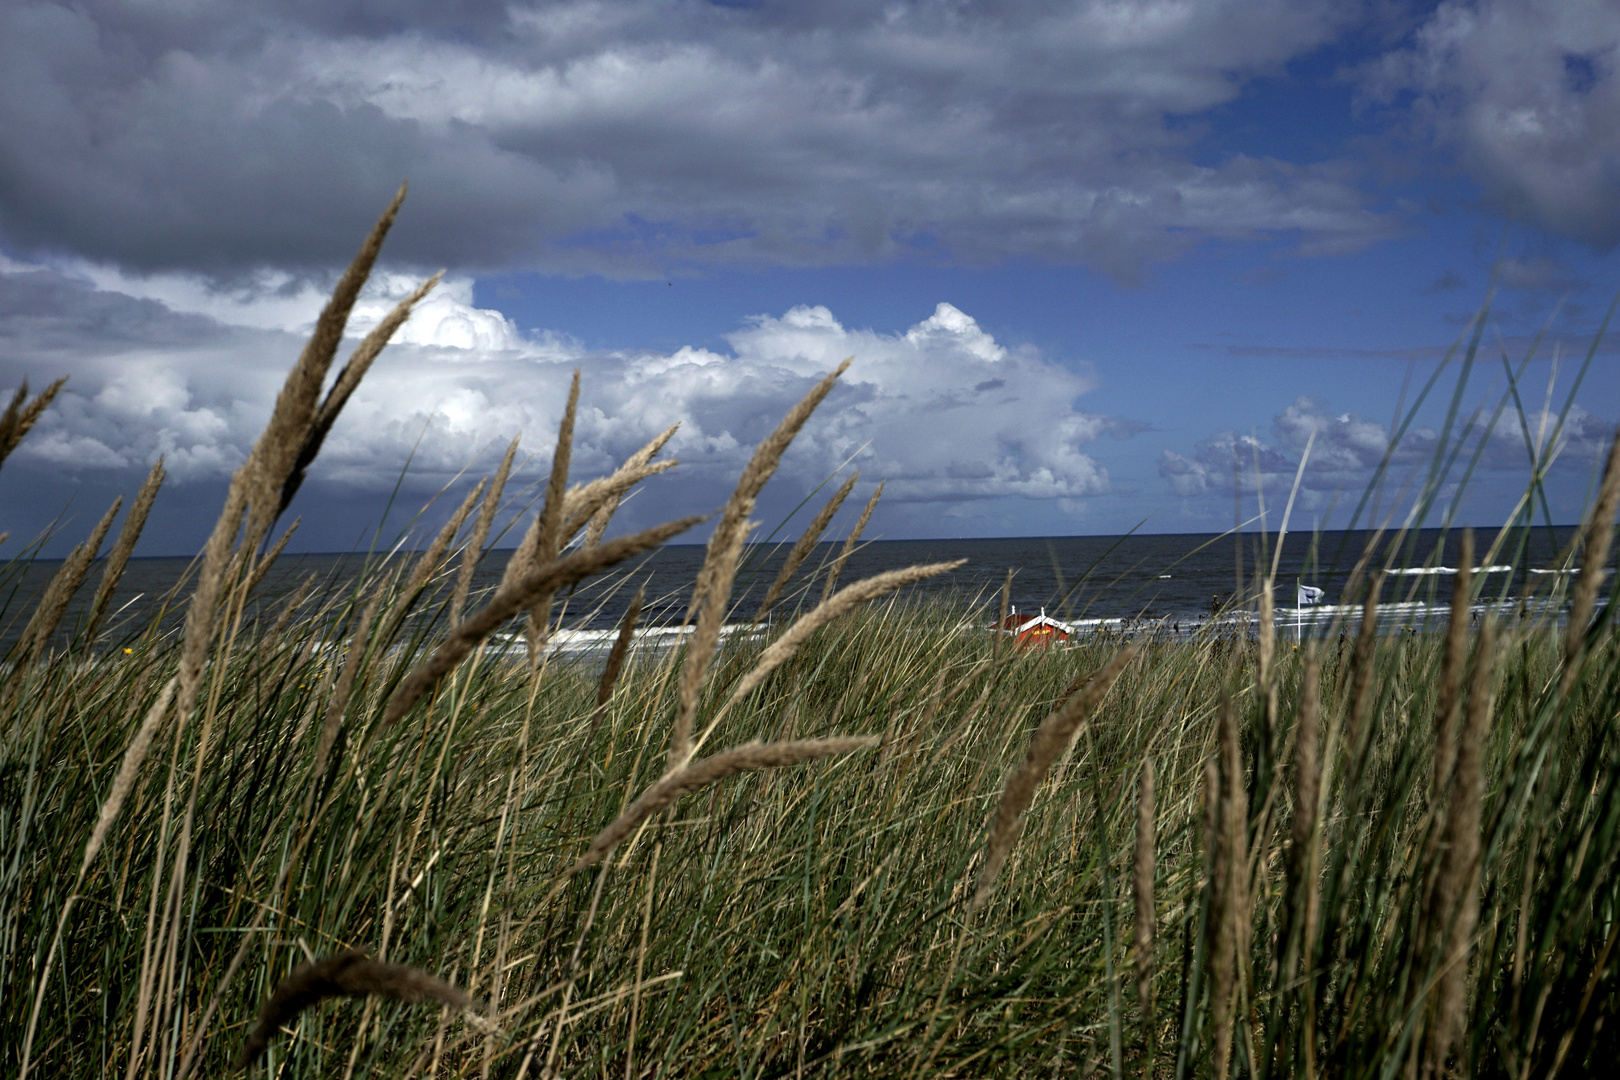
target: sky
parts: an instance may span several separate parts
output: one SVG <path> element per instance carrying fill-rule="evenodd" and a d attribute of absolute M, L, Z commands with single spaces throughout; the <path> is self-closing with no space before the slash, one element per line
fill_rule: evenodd
<path fill-rule="evenodd" d="M 1498 525 L 1516 510 L 1535 445 L 1550 459 L 1542 516 L 1577 521 L 1620 414 L 1620 345 L 1598 331 L 1620 288 L 1620 6 L 1609 0 L 1004 0 L 1000 2 L 368 0 L 15 0 L 0 7 L 0 392 L 68 376 L 67 388 L 0 472 L 1 555 L 54 528 L 41 551 L 60 555 L 162 455 L 169 475 L 139 554 L 190 555 L 203 540 L 333 282 L 402 180 L 410 193 L 349 331 L 356 338 L 430 272 L 446 271 L 342 415 L 291 512 L 303 521 L 293 549 L 339 552 L 435 523 L 519 436 L 523 500 L 548 469 L 568 380 L 583 375 L 573 476 L 601 476 L 670 423 L 678 468 L 652 481 L 619 512 L 624 529 L 720 505 L 755 445 L 822 374 L 853 356 L 848 373 L 795 443 L 755 513 L 765 532 L 796 535 L 795 509 L 830 479 L 861 473 L 846 521 L 880 480 L 886 487 L 868 536 L 915 538 L 1217 531 L 1262 512 L 1273 530 L 1298 481 L 1292 528 L 1341 526 L 1387 457 L 1382 514 L 1397 519 L 1462 430 L 1466 444 L 1439 501 L 1460 523 Z M 1489 304 L 1467 382 L 1456 345 Z"/>

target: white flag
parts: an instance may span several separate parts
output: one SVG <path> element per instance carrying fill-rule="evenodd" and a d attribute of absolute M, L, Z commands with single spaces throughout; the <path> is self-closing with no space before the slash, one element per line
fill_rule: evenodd
<path fill-rule="evenodd" d="M 1320 603 L 1325 595 L 1324 590 L 1318 587 L 1298 585 L 1297 605 L 1302 607 Z"/>

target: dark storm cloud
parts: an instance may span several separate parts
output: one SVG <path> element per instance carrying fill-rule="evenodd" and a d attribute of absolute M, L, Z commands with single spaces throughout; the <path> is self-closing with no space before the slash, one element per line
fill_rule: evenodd
<path fill-rule="evenodd" d="M 1360 7 L 1324 1 L 933 4 L 770 3 L 740 8 L 682 0 L 533 4 L 300 3 L 273 4 L 18 3 L 0 10 L 0 234 L 18 249 L 64 252 L 137 270 L 198 270 L 219 277 L 259 266 L 326 267 L 347 257 L 355 222 L 372 216 L 403 177 L 413 183 L 412 209 L 390 246 L 391 258 L 470 268 L 521 265 L 639 275 L 666 261 L 801 264 L 916 256 L 982 262 L 1017 256 L 1088 262 L 1124 279 L 1204 238 L 1292 234 L 1309 254 L 1352 250 L 1390 233 L 1392 224 L 1368 208 L 1344 169 L 1238 157 L 1203 165 L 1166 118 L 1194 115 L 1235 98 L 1243 83 L 1332 38 Z"/>
<path fill-rule="evenodd" d="M 116 349 L 122 346 L 193 346 L 216 336 L 219 327 L 206 317 L 175 312 L 157 301 L 87 288 L 86 284 L 45 269 L 0 274 L 0 363 L 39 365 L 48 358 L 76 362 L 88 340 L 100 348 Z"/>

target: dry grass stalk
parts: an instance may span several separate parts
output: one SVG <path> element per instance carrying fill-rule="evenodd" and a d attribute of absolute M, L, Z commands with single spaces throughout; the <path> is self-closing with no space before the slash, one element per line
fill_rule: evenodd
<path fill-rule="evenodd" d="M 957 569 L 968 561 L 961 559 L 949 562 L 917 565 L 872 576 L 850 585 L 802 616 L 764 650 L 754 667 L 740 679 L 726 703 L 711 725 L 718 724 L 724 713 L 763 682 L 771 672 L 789 659 L 815 631 L 861 605 L 897 589 Z"/>
<path fill-rule="evenodd" d="M 231 561 L 231 551 L 245 511 L 247 478 L 252 465 L 250 461 L 238 469 L 228 488 L 222 512 L 203 550 L 197 584 L 187 611 L 177 682 L 175 710 L 183 725 L 196 705 L 203 670 L 213 639 L 220 597 L 224 589 L 226 573 Z"/>
<path fill-rule="evenodd" d="M 657 463 L 622 466 L 610 475 L 570 488 L 565 499 L 565 519 L 561 534 L 565 545 L 590 523 L 595 520 L 601 508 L 610 502 L 617 503 L 630 488 L 650 477 L 674 468 L 678 463 L 674 458 Z M 595 546 L 595 542 L 584 542 L 583 547 Z"/>
<path fill-rule="evenodd" d="M 283 385 L 269 419 L 244 464 L 234 473 L 221 514 L 203 550 L 196 588 L 188 607 L 177 681 L 175 711 L 182 725 L 189 719 L 198 701 L 204 667 L 213 645 L 221 599 L 240 574 L 280 513 L 285 485 L 299 466 L 301 455 L 318 420 L 317 399 L 351 311 L 405 195 L 403 184 L 333 291 L 317 322 L 313 333 Z M 189 839 L 205 756 L 198 753 L 171 876 L 170 909 L 178 912 L 177 899 L 189 856 Z M 187 1077 L 223 990 L 245 958 L 245 938 L 187 1044 L 179 1070 L 181 1080 Z M 180 923 L 161 932 L 169 950 L 164 972 L 172 971 Z M 333 420 L 343 401 L 330 398 L 323 423 Z M 213 714 L 209 713 L 201 743 L 206 747 Z M 143 958 L 143 987 L 147 974 L 148 957 Z"/>
<path fill-rule="evenodd" d="M 1052 704 L 1052 710 L 1060 708 L 1076 693 L 1083 689 L 1096 675 L 1095 670 L 1084 670 L 1075 676 Z"/>
<path fill-rule="evenodd" d="M 74 547 L 48 585 L 21 636 L 26 660 L 32 660 L 42 654 L 73 596 L 82 584 L 123 501 L 119 495 L 86 540 Z"/>
<path fill-rule="evenodd" d="M 821 509 L 795 542 L 754 617 L 755 624 L 763 621 L 782 594 L 793 574 L 808 556 L 852 490 L 861 475 L 857 472 L 846 480 Z"/>
<path fill-rule="evenodd" d="M 588 548 L 599 544 L 629 485 L 613 488 L 616 478 L 646 468 L 681 426 L 677 423 L 667 428 L 628 458 L 614 474 L 604 480 L 604 499 L 590 511 L 586 520 L 575 525 L 574 518 L 590 504 L 586 494 L 593 485 L 587 485 L 581 489 L 579 503 L 575 503 L 571 492 L 569 506 L 570 529 L 567 536 L 572 537 L 582 526 L 586 531 L 582 544 Z"/>
<path fill-rule="evenodd" d="M 990 828 L 985 857 L 969 911 L 977 910 L 991 895 L 1001 869 L 1019 837 L 1023 815 L 1032 802 L 1038 785 L 1072 741 L 1079 728 L 1138 652 L 1138 646 L 1132 645 L 1121 650 L 1111 658 L 1081 692 L 1076 694 L 1062 707 L 1049 714 L 1034 733 L 1023 763 L 1006 779 L 997 813 Z"/>
<path fill-rule="evenodd" d="M 318 408 L 297 456 L 281 488 L 277 516 L 285 512 L 301 486 L 309 466 L 317 456 L 339 415 L 377 357 L 408 318 L 414 308 L 442 279 L 444 271 L 440 271 L 424 282 L 411 294 L 396 305 L 362 341 L 351 355 Z"/>
<path fill-rule="evenodd" d="M 340 278 L 316 322 L 316 326 L 281 389 L 267 425 L 256 442 L 246 465 L 248 517 L 242 548 L 254 549 L 292 497 L 287 485 L 314 456 L 311 444 L 321 412 L 318 399 L 353 308 L 407 192 L 403 184 L 366 238 L 359 252 Z M 328 425 L 336 419 L 336 408 L 324 419 Z"/>
<path fill-rule="evenodd" d="M 308 599 L 316 584 L 316 575 L 312 572 L 305 575 L 291 595 L 284 601 L 271 625 L 269 632 L 261 637 L 255 666 L 262 667 L 266 659 L 282 642 L 284 633 L 294 614 Z M 268 693 L 268 687 L 264 692 Z"/>
<path fill-rule="evenodd" d="M 84 640 L 93 641 L 149 514 L 152 504 L 165 477 L 164 462 L 160 457 L 141 486 L 109 555 L 88 616 Z"/>
<path fill-rule="evenodd" d="M 444 561 L 445 554 L 467 519 L 488 481 L 480 480 L 464 499 L 414 565 L 402 592 L 401 615 L 420 590 L 425 587 Z"/>
<path fill-rule="evenodd" d="M 680 676 L 676 717 L 672 732 L 666 772 L 675 773 L 690 760 L 692 728 L 700 693 L 718 644 L 742 547 L 752 526 L 748 519 L 762 488 L 776 470 L 785 451 L 852 361 L 847 359 L 816 384 L 808 394 L 786 414 L 775 430 L 759 444 L 722 511 L 708 543 L 706 557 L 695 582 L 688 619 L 695 623 Z"/>
<path fill-rule="evenodd" d="M 620 504 L 623 495 L 612 495 L 592 515 L 586 527 L 584 546 L 593 547 L 599 544 L 613 515 Z M 647 465 L 677 431 L 679 424 L 672 425 L 627 460 L 622 468 L 628 470 Z"/>
<path fill-rule="evenodd" d="M 753 742 L 688 763 L 680 769 L 664 776 L 645 790 L 616 819 L 593 838 L 586 852 L 574 863 L 568 873 L 572 874 L 598 864 L 626 837 L 644 821 L 687 794 L 739 773 L 782 767 L 875 746 L 881 741 L 876 737 L 847 737 L 765 743 Z"/>
<path fill-rule="evenodd" d="M 1295 793 L 1290 848 L 1288 927 L 1284 947 L 1288 956 L 1300 955 L 1300 971 L 1310 968 L 1310 943 L 1314 934 L 1316 891 L 1316 862 L 1319 857 L 1317 823 L 1319 818 L 1322 780 L 1319 721 L 1319 662 L 1313 646 L 1305 655 L 1295 740 L 1294 765 Z M 1286 963 L 1283 973 L 1285 979 L 1294 976 L 1294 966 Z"/>
<path fill-rule="evenodd" d="M 628 652 L 643 604 L 645 587 L 638 589 L 621 621 L 618 634 L 607 658 L 598 688 L 597 709 L 601 710 L 606 706 L 611 697 Z"/>
<path fill-rule="evenodd" d="M 497 593 L 519 580 L 537 564 L 536 555 L 539 549 L 542 525 L 540 516 L 536 515 L 510 555 L 504 568 L 501 580 L 497 587 Z"/>
<path fill-rule="evenodd" d="M 1200 792 L 1200 827 L 1207 864 L 1212 864 L 1219 823 L 1220 770 L 1215 756 L 1206 759 L 1202 770 Z"/>
<path fill-rule="evenodd" d="M 543 507 L 536 523 L 538 532 L 532 556 L 535 565 L 552 562 L 561 550 L 564 542 L 563 527 L 566 516 L 567 479 L 571 464 L 571 452 L 580 386 L 580 373 L 577 369 L 573 375 L 557 439 Z M 531 666 L 538 663 L 548 635 L 552 593 L 548 591 L 537 596 L 531 608 L 526 637 Z"/>
<path fill-rule="evenodd" d="M 255 468 L 252 456 L 232 477 L 219 518 L 200 556 L 200 568 L 184 624 L 175 712 L 183 724 L 190 716 L 198 699 L 202 673 L 214 635 L 222 599 L 230 582 L 238 581 L 245 568 L 248 576 L 240 593 L 244 596 L 257 586 L 284 548 L 299 524 L 295 520 L 264 558 L 254 561 L 252 547 L 244 542 L 240 548 L 235 546 L 248 508 L 248 496 Z"/>
<path fill-rule="evenodd" d="M 1136 990 L 1144 1027 L 1150 1038 L 1153 1027 L 1153 983 L 1155 963 L 1156 917 L 1154 898 L 1156 859 L 1156 812 L 1154 771 L 1152 757 L 1145 757 L 1139 782 L 1133 881 Z"/>
<path fill-rule="evenodd" d="M 294 519 L 262 558 L 258 558 L 253 561 L 250 573 L 243 590 L 244 595 L 252 593 L 259 585 L 280 556 L 299 527 L 301 519 Z"/>
<path fill-rule="evenodd" d="M 31 401 L 27 401 L 28 387 L 25 380 L 21 383 L 0 419 L 0 462 L 4 461 L 17 447 L 49 404 L 57 396 L 67 379 L 63 377 L 52 383 Z"/>
<path fill-rule="evenodd" d="M 301 965 L 279 982 L 262 1005 L 255 1024 L 244 1043 L 237 1068 L 248 1069 L 261 1057 L 276 1032 L 303 1012 L 328 998 L 377 996 L 408 1003 L 433 1002 L 463 1010 L 474 1010 L 477 1006 L 465 993 L 443 980 L 411 966 L 371 960 L 360 950 L 346 950 L 324 959 Z"/>
<path fill-rule="evenodd" d="M 349 397 L 319 399 L 350 316 L 383 246 L 406 194 L 402 184 L 335 286 L 277 398 L 269 419 L 244 467 L 248 472 L 248 528 L 242 547 L 253 549 L 290 502 L 329 429 Z M 387 344 L 387 336 L 376 347 Z"/>
<path fill-rule="evenodd" d="M 1465 723 L 1460 734 L 1445 823 L 1443 859 L 1425 926 L 1427 940 L 1444 942 L 1441 971 L 1435 989 L 1434 1025 L 1426 1045 L 1424 1076 L 1443 1076 L 1446 1059 L 1464 1032 L 1469 965 L 1468 959 L 1478 918 L 1485 743 L 1489 732 L 1492 704 L 1492 676 L 1495 659 L 1495 624 L 1488 618 L 1483 622 L 1478 637 Z"/>
<path fill-rule="evenodd" d="M 1573 592 L 1565 642 L 1564 670 L 1561 682 L 1563 692 L 1567 695 L 1578 676 L 1586 631 L 1592 615 L 1598 590 L 1606 573 L 1606 564 L 1613 537 L 1617 510 L 1620 506 L 1620 434 L 1617 434 L 1611 445 L 1598 495 L 1584 533 L 1582 568 Z"/>
<path fill-rule="evenodd" d="M 998 659 L 1002 649 L 1003 641 L 1007 634 L 1006 626 L 1010 607 L 1010 595 L 1013 576 L 1013 568 L 1009 567 L 1006 574 L 1000 598 L 993 642 L 992 659 Z M 1064 695 L 1064 700 L 1071 694 L 1072 690 Z"/>
<path fill-rule="evenodd" d="M 1434 950 L 1443 937 L 1444 927 L 1428 916 L 1439 901 L 1440 878 L 1445 873 L 1443 848 L 1448 821 L 1439 813 L 1450 789 L 1456 760 L 1462 683 L 1467 664 L 1468 634 L 1471 617 L 1471 575 L 1474 558 L 1472 531 L 1463 532 L 1437 692 L 1434 721 L 1435 740 L 1432 760 L 1429 797 L 1432 817 L 1421 857 L 1422 874 L 1419 904 L 1427 916 L 1416 926 L 1408 946 L 1418 973 L 1426 972 Z M 1421 974 L 1417 974 L 1408 990 L 1408 1003 L 1415 1007 L 1428 989 Z M 1415 1038 L 1409 1052 L 1414 1065 L 1424 1048 L 1424 1040 Z"/>
<path fill-rule="evenodd" d="M 562 544 L 561 527 L 566 515 L 567 480 L 571 465 L 572 442 L 577 413 L 581 376 L 577 368 L 572 377 L 554 450 L 552 465 L 540 518 L 542 525 L 542 555 L 549 561 Z"/>
<path fill-rule="evenodd" d="M 481 558 L 515 458 L 520 437 L 514 437 L 488 487 L 471 535 L 464 551 L 462 563 L 453 596 L 450 612 L 450 622 L 453 627 L 460 622 L 475 571 Z"/>
<path fill-rule="evenodd" d="M 884 490 L 885 482 L 880 481 L 846 539 L 838 555 L 829 568 L 822 599 L 827 599 L 833 592 L 842 569 L 864 531 Z"/>
<path fill-rule="evenodd" d="M 1355 762 L 1360 760 L 1360 739 L 1366 728 L 1366 718 L 1374 697 L 1373 683 L 1377 646 L 1377 630 L 1379 595 L 1386 576 L 1380 571 L 1372 578 L 1363 607 L 1360 629 L 1355 647 L 1353 663 L 1354 679 L 1345 733 L 1345 745 Z"/>
<path fill-rule="evenodd" d="M 746 538 L 757 523 L 746 520 L 723 536 L 717 531 L 711 537 L 705 562 L 695 584 L 692 606 L 697 612 L 696 625 L 688 642 L 678 685 L 677 711 L 667 756 L 666 773 L 673 773 L 689 762 L 693 753 L 692 731 L 698 700 L 722 632 L 726 602 Z M 708 593 L 717 598 L 712 603 L 703 603 L 698 599 Z M 725 542 L 716 545 L 717 538 Z"/>
<path fill-rule="evenodd" d="M 147 712 L 133 739 L 127 748 L 109 791 L 101 806 L 96 823 L 86 847 L 79 873 L 81 881 L 102 847 L 106 836 L 133 786 L 161 721 L 173 698 L 176 687 L 176 679 L 171 677 L 164 685 L 155 702 Z"/>
<path fill-rule="evenodd" d="M 530 606 L 536 596 L 566 587 L 628 558 L 659 545 L 704 520 L 695 516 L 668 522 L 633 535 L 617 538 L 590 550 L 577 551 L 527 573 L 500 589 L 485 607 L 460 623 L 428 657 L 421 661 L 399 685 L 389 701 L 382 720 L 385 727 L 395 723 L 500 624 Z"/>
<path fill-rule="evenodd" d="M 220 516 L 204 548 L 197 585 L 187 612 L 176 696 L 176 712 L 183 723 L 195 706 L 204 664 L 213 640 L 219 600 L 225 587 L 233 549 L 247 517 L 240 550 L 254 550 L 280 511 L 280 490 L 297 465 L 317 415 L 316 402 L 351 311 L 405 195 L 403 184 L 339 281 L 317 321 L 316 327 L 281 389 L 270 418 L 244 464 L 233 475 Z"/>
<path fill-rule="evenodd" d="M 677 462 L 672 460 L 649 465 L 642 459 L 656 452 L 674 431 L 677 425 L 668 429 L 645 447 L 611 475 L 568 490 L 564 502 L 564 521 L 560 533 L 563 548 L 606 502 L 616 504 L 626 490 L 648 477 L 675 467 Z M 506 588 L 520 576 L 520 567 L 533 564 L 542 550 L 543 517 L 537 517 L 505 568 L 500 588 Z M 537 664 L 548 629 L 549 613 L 539 621 L 532 617 L 526 629 L 526 642 L 531 662 Z M 534 610 L 548 613 L 552 593 L 547 593 Z M 583 552 L 600 547 L 599 542 L 587 542 L 580 545 Z M 470 582 L 470 569 L 464 566 L 463 581 Z M 593 716 L 593 723 L 601 716 L 598 709 Z M 460 612 L 459 599 L 454 607 Z"/>
<path fill-rule="evenodd" d="M 1314 947 L 1320 901 L 1318 887 L 1321 857 L 1320 822 L 1323 772 L 1319 727 L 1319 663 L 1314 644 L 1308 651 L 1304 663 L 1297 738 L 1295 750 L 1296 810 L 1290 854 L 1292 871 L 1289 913 L 1298 924 L 1297 939 L 1298 969 L 1303 997 L 1304 1075 L 1309 1080 L 1316 1076 L 1316 1001 L 1314 984 L 1309 976 L 1315 966 Z"/>
<path fill-rule="evenodd" d="M 1251 936 L 1248 888 L 1248 810 L 1235 705 L 1229 697 L 1223 701 L 1219 719 L 1217 759 L 1218 791 L 1215 800 L 1215 839 L 1211 877 L 1210 925 L 1212 931 L 1211 954 L 1211 1001 L 1215 1076 L 1228 1076 L 1234 1023 L 1241 989 L 1241 975 Z"/>
<path fill-rule="evenodd" d="M 625 1080 L 633 1080 L 637 1075 L 634 1068 L 636 1035 L 639 1017 L 639 1006 L 649 934 L 654 892 L 662 843 L 655 843 L 647 876 L 647 886 L 642 915 L 640 941 L 637 953 L 636 973 L 632 988 L 629 1027 L 626 1049 Z"/>
<path fill-rule="evenodd" d="M 1274 610 L 1274 582 L 1269 576 L 1262 580 L 1260 587 L 1258 661 L 1258 689 L 1261 699 L 1260 738 L 1264 746 L 1274 748 L 1278 702 L 1275 656 L 1276 644 Z"/>
<path fill-rule="evenodd" d="M 1457 726 L 1462 681 L 1467 659 L 1468 633 L 1471 617 L 1471 576 L 1474 559 L 1474 540 L 1471 530 L 1465 530 L 1461 541 L 1458 570 L 1454 578 L 1454 589 L 1436 702 L 1435 719 L 1435 745 L 1431 784 L 1431 799 L 1438 799 L 1449 782 L 1456 752 Z"/>
<path fill-rule="evenodd" d="M 371 624 L 384 594 L 380 589 L 378 594 L 365 606 L 354 629 L 339 677 L 328 703 L 317 747 L 312 775 L 317 784 L 325 774 L 329 756 L 336 739 L 339 727 L 348 704 L 365 652 Z"/>

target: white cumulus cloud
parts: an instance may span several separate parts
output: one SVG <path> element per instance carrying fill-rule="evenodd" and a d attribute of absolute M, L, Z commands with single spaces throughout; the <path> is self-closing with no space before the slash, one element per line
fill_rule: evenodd
<path fill-rule="evenodd" d="M 1334 413 L 1325 401 L 1302 395 L 1273 417 L 1269 437 L 1226 430 L 1199 441 L 1189 456 L 1167 448 L 1161 452 L 1158 471 L 1174 494 L 1184 497 L 1213 496 L 1231 498 L 1235 484 L 1244 494 L 1263 492 L 1268 500 L 1288 495 L 1298 475 L 1305 507 L 1324 507 L 1334 496 L 1359 496 L 1387 459 L 1386 485 L 1414 498 L 1422 489 L 1429 468 L 1441 450 L 1442 428 L 1417 421 L 1410 424 L 1393 450 L 1388 425 L 1347 412 Z M 1471 413 L 1459 414 L 1446 438 L 1444 455 L 1452 455 L 1451 483 L 1472 465 L 1475 481 L 1513 489 L 1529 480 L 1531 448 L 1544 466 L 1588 472 L 1606 451 L 1615 428 L 1573 403 L 1560 422 L 1560 407 L 1551 404 L 1530 412 L 1522 420 L 1513 408 L 1506 407 L 1490 425 L 1495 403 L 1489 401 Z"/>
<path fill-rule="evenodd" d="M 814 382 L 849 356 L 856 362 L 799 437 L 782 466 L 787 485 L 802 493 L 845 464 L 886 483 L 894 503 L 947 503 L 1015 497 L 1062 500 L 1071 508 L 1110 489 L 1107 472 L 1085 450 L 1100 434 L 1129 435 L 1132 427 L 1079 408 L 1093 379 L 1032 349 L 1001 345 L 968 314 L 944 301 L 904 332 L 891 334 L 847 327 L 826 307 L 803 306 L 753 318 L 725 338 L 728 349 L 590 352 L 564 337 L 523 335 L 499 312 L 473 307 L 470 281 L 451 280 L 417 311 L 362 385 L 326 442 L 311 483 L 373 493 L 390 490 L 408 459 L 417 484 L 439 484 L 520 433 L 534 473 L 547 462 L 567 385 L 576 367 L 584 373 L 573 460 L 578 476 L 604 473 L 669 424 L 681 424 L 668 452 L 683 461 L 683 497 L 718 503 L 758 442 Z M 161 453 L 177 483 L 220 478 L 244 460 L 315 312 L 275 294 L 256 310 L 245 293 L 223 298 L 182 282 L 130 285 L 144 297 L 98 286 L 85 275 L 12 265 L 0 274 L 0 378 L 9 386 L 70 373 L 69 388 L 16 458 L 65 477 L 144 469 Z M 383 273 L 362 299 L 350 334 L 360 334 L 417 282 Z"/>

